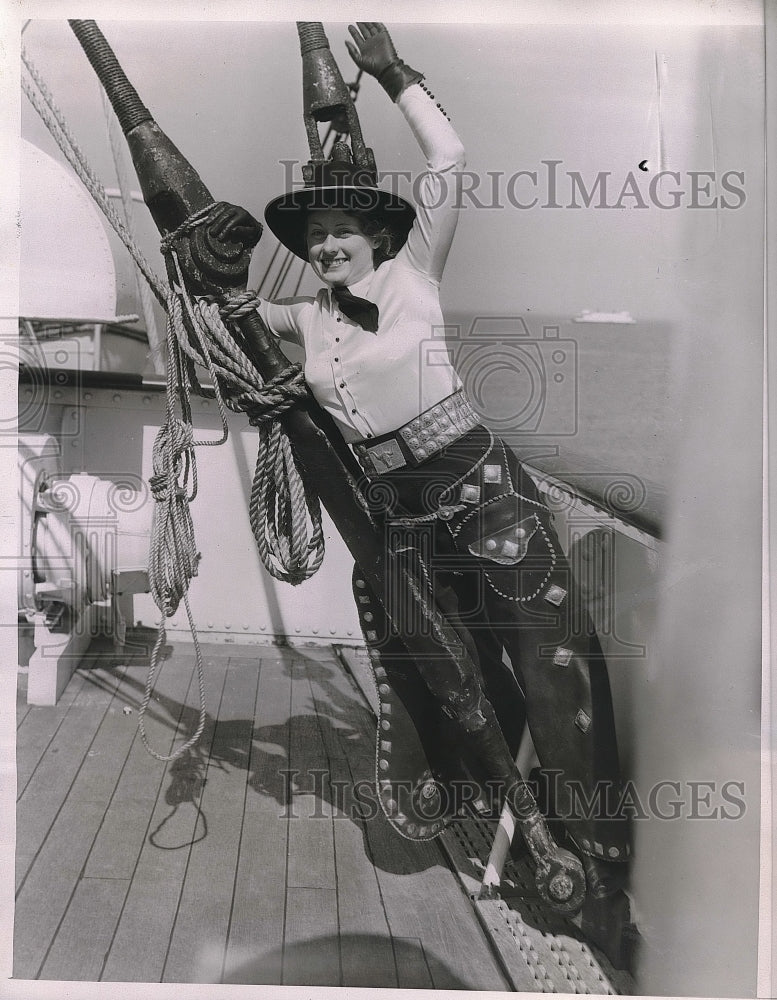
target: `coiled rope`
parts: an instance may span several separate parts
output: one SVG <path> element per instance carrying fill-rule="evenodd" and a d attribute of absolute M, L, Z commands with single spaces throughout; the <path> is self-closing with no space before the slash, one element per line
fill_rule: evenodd
<path fill-rule="evenodd" d="M 201 652 L 188 600 L 188 588 L 199 562 L 189 507 L 197 493 L 196 447 L 223 444 L 228 434 L 226 408 L 247 413 L 251 425 L 258 428 L 260 441 L 249 506 L 249 518 L 262 562 L 272 577 L 297 585 L 316 573 L 324 558 L 324 539 L 319 496 L 305 488 L 297 468 L 289 440 L 277 418 L 308 395 L 300 365 L 291 365 L 266 384 L 240 345 L 239 319 L 255 310 L 259 300 L 255 292 L 245 292 L 221 299 L 192 298 L 186 290 L 175 243 L 208 218 L 212 205 L 195 214 L 161 242 L 176 279 L 167 300 L 167 341 L 166 420 L 154 440 L 151 490 L 156 502 L 148 571 L 151 594 L 162 613 L 138 723 L 144 744 L 150 755 L 165 762 L 181 755 L 200 740 L 206 720 Z M 200 696 L 199 725 L 190 739 L 168 756 L 159 755 L 148 743 L 143 720 L 150 700 L 159 659 L 166 639 L 165 620 L 176 612 L 182 599 L 194 640 Z M 194 440 L 190 404 L 191 384 L 187 359 L 207 369 L 212 381 L 222 424 L 222 437 L 216 440 Z"/>

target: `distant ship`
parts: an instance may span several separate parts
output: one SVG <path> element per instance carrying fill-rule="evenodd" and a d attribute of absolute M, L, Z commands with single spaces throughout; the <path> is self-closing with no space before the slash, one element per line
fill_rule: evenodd
<path fill-rule="evenodd" d="M 595 323 L 626 324 L 635 324 L 635 320 L 627 310 L 616 312 L 607 312 L 588 310 L 582 310 L 582 312 L 573 318 L 573 322 L 578 323 Z"/>

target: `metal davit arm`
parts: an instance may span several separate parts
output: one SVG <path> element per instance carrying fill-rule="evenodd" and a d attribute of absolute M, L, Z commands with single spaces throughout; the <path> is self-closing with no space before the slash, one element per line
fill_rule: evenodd
<path fill-rule="evenodd" d="M 422 582 L 397 566 L 358 489 L 359 467 L 330 421 L 309 393 L 303 404 L 286 411 L 281 419 L 291 438 L 304 480 L 315 488 L 350 550 L 378 594 L 387 593 L 386 579 L 404 580 L 401 588 L 415 607 L 415 621 L 427 622 L 428 627 L 402 635 L 409 652 L 417 659 L 447 657 L 457 660 L 468 656 L 456 634 L 431 601 Z M 191 215 L 207 208 L 214 200 L 194 169 L 154 121 L 126 77 L 108 43 L 93 20 L 69 22 L 109 96 L 125 132 L 144 196 L 162 235 L 173 233 Z M 176 240 L 185 280 L 192 294 L 218 294 L 245 283 L 251 251 L 235 250 L 241 245 L 208 243 L 207 228 L 201 225 Z M 287 360 L 255 311 L 237 321 L 263 378 L 269 381 L 289 366 Z M 442 644 L 431 637 L 434 632 L 445 640 Z"/>

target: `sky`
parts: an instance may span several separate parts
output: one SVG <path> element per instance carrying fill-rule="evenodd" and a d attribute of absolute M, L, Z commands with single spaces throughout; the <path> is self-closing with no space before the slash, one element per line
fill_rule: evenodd
<path fill-rule="evenodd" d="M 472 176 L 442 288 L 443 310 L 455 314 L 546 315 L 568 320 L 585 309 L 627 311 L 639 321 L 677 320 L 676 299 L 687 279 L 682 267 L 693 257 L 706 256 L 698 280 L 717 282 L 728 267 L 719 243 L 733 215 L 743 231 L 756 233 L 762 196 L 762 34 L 751 4 L 732 5 L 746 23 L 711 26 L 684 23 L 683 10 L 712 10 L 705 5 L 664 4 L 663 24 L 619 24 L 595 14 L 574 24 L 480 23 L 402 23 L 389 26 L 400 57 L 421 71 L 463 139 Z M 98 21 L 124 68 L 159 123 L 194 165 L 216 198 L 242 203 L 260 218 L 265 203 L 287 187 L 288 171 L 281 160 L 308 160 L 301 113 L 301 70 L 294 22 L 110 20 Z M 100 93 L 94 74 L 64 20 L 31 19 L 22 40 L 104 185 L 115 186 Z M 382 171 L 423 170 L 423 162 L 405 123 L 375 81 L 366 78 L 357 105 L 364 133 Z M 733 185 L 746 193 L 736 213 L 691 208 L 690 170 L 715 172 L 718 195 L 723 174 L 736 170 Z M 650 198 L 650 184 L 659 168 L 679 171 L 683 202 L 677 210 L 662 208 Z M 21 134 L 48 152 L 59 153 L 26 99 L 22 103 Z M 353 77 L 352 63 L 345 50 L 346 23 L 325 21 L 329 42 L 346 79 Z M 141 205 L 135 219 L 142 247 L 161 271 L 155 231 Z M 584 206 L 579 184 L 590 191 L 604 172 L 607 194 Z M 268 234 L 256 252 L 253 274 L 261 274 L 274 243 Z M 120 262 L 121 306 L 132 288 L 128 268 Z M 750 273 L 758 264 L 757 237 L 744 249 Z M 549 187 L 551 170 L 556 176 L 555 199 Z M 309 277 L 301 290 L 315 291 Z"/>

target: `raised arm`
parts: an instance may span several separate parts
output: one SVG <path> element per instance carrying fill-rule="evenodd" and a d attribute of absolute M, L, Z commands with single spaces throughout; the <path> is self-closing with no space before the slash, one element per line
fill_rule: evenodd
<path fill-rule="evenodd" d="M 357 26 L 348 26 L 353 41 L 345 41 L 349 53 L 360 68 L 376 78 L 400 109 L 408 122 L 426 160 L 427 171 L 415 187 L 417 216 L 407 241 L 396 258 L 436 282 L 440 280 L 457 224 L 459 204 L 457 173 L 465 167 L 464 147 L 441 107 L 422 83 L 422 74 L 408 67 L 398 56 L 385 26 L 377 22 L 359 22 Z"/>

